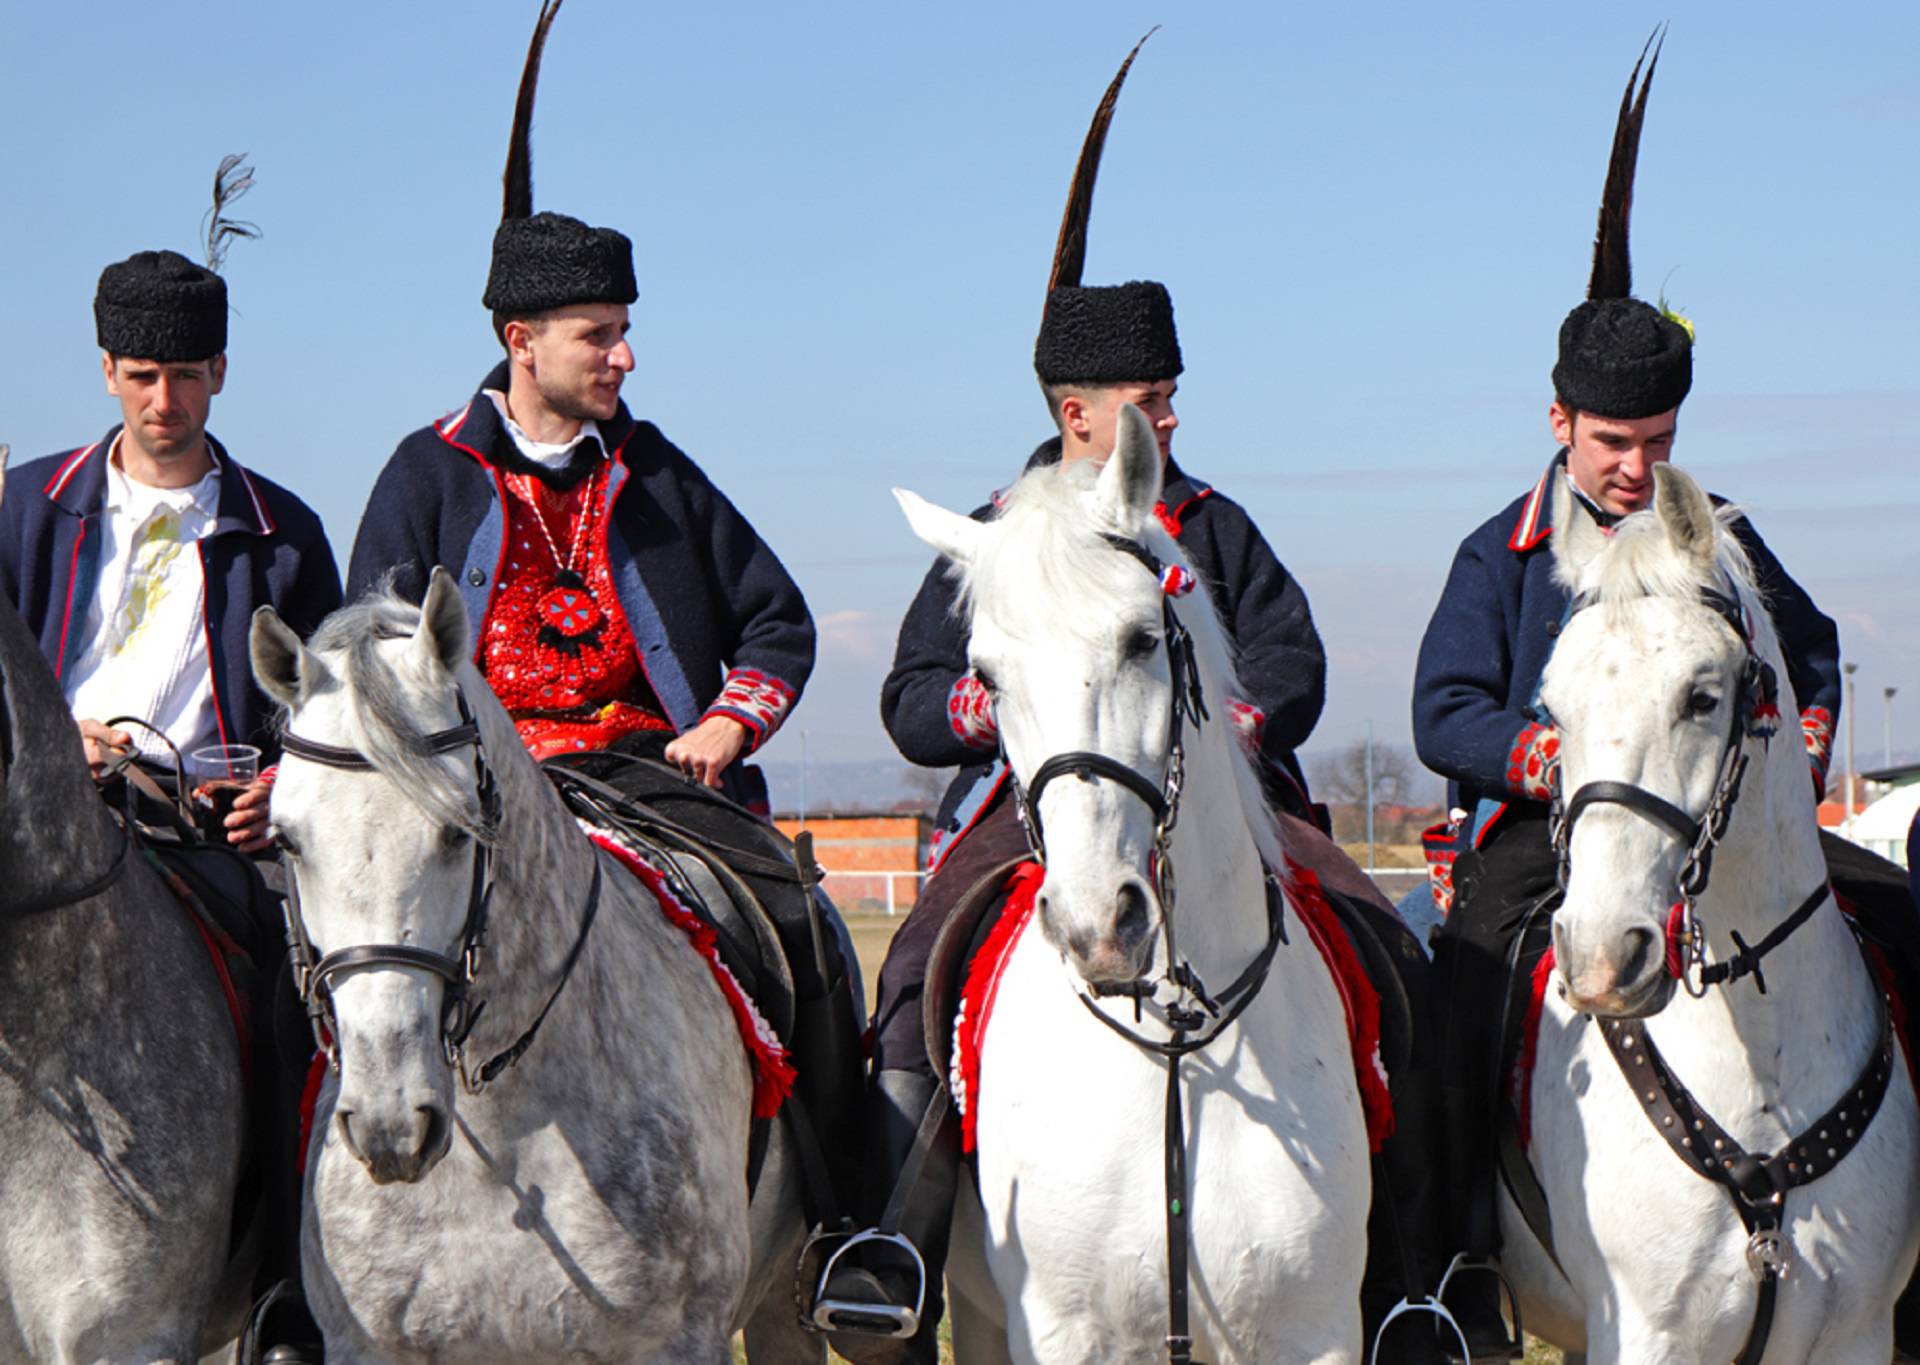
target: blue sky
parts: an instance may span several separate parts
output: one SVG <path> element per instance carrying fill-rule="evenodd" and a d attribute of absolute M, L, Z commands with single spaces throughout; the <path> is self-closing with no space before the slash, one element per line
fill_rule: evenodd
<path fill-rule="evenodd" d="M 1133 39 L 1164 22 L 1136 65 L 1109 139 L 1090 237 L 1088 282 L 1158 277 L 1172 286 L 1186 355 L 1176 455 L 1249 508 L 1308 592 L 1332 661 L 1331 697 L 1315 748 L 1376 731 L 1403 739 L 1412 659 L 1457 540 L 1531 482 L 1551 452 L 1544 416 L 1558 320 L 1581 296 L 1615 104 L 1647 30 L 1672 20 L 1641 153 L 1633 239 L 1639 292 L 1665 292 L 1699 324 L 1696 380 L 1677 457 L 1737 501 L 1831 615 L 1859 672 L 1862 766 L 1879 758 L 1883 686 L 1895 686 L 1894 748 L 1920 752 L 1920 459 L 1920 82 L 1920 12 L 1909 1 L 1851 4 L 1838 16 L 1784 3 L 1611 6 L 1041 3 L 666 6 L 568 0 L 549 45 L 534 142 L 535 204 L 619 227 L 634 238 L 640 289 L 628 401 L 704 465 L 790 565 L 822 625 L 822 663 L 797 718 L 815 759 L 889 755 L 875 705 L 899 617 L 928 560 L 886 496 L 893 483 L 965 507 L 1008 480 L 1047 429 L 1029 350 L 1067 179 L 1094 102 Z M 230 377 L 212 426 L 243 460 L 296 489 L 322 513 L 343 561 L 375 472 L 403 434 L 464 401 L 497 354 L 480 303 L 515 81 L 536 4 L 488 0 L 289 6 L 210 1 L 166 10 L 128 5 L 0 7 L 0 149 L 14 188 L 0 230 L 9 276 L 0 431 L 20 459 L 91 441 L 115 418 L 98 376 L 89 300 L 101 266 L 146 246 L 192 250 L 214 165 L 225 151 L 250 152 L 259 186 L 242 207 L 266 235 L 232 249 Z"/>

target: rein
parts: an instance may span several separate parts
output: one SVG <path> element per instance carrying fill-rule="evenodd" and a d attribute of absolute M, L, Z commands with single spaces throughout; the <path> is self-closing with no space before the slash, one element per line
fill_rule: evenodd
<path fill-rule="evenodd" d="M 1639 1019 L 1607 1019 L 1601 1035 L 1645 1116 L 1679 1159 L 1697 1174 L 1727 1190 L 1748 1235 L 1747 1265 L 1759 1286 L 1752 1324 L 1734 1365 L 1756 1365 L 1765 1354 L 1777 1306 L 1778 1288 L 1790 1265 L 1790 1249 L 1783 1233 L 1785 1194 L 1830 1170 L 1856 1146 L 1885 1099 L 1893 1066 L 1891 1005 L 1881 998 L 1877 1043 L 1845 1094 L 1811 1126 L 1772 1155 L 1749 1153 L 1711 1117 L 1670 1069 Z M 1687 849 L 1676 879 L 1677 895 L 1665 928 L 1667 970 L 1695 999 L 1750 974 L 1762 996 L 1768 991 L 1760 962 L 1811 919 L 1831 894 L 1825 879 L 1754 946 L 1732 931 L 1736 952 L 1723 962 L 1705 962 L 1705 934 L 1694 904 L 1709 882 L 1713 856 L 1731 820 L 1749 761 L 1745 739 L 1770 740 L 1777 717 L 1777 681 L 1772 666 L 1757 656 L 1741 605 L 1729 594 L 1702 588 L 1700 601 L 1732 628 L 1747 650 L 1737 707 L 1723 750 L 1713 795 L 1699 820 L 1655 793 L 1623 781 L 1593 781 L 1580 786 L 1562 809 L 1556 788 L 1551 819 L 1561 890 L 1569 882 L 1571 833 L 1580 813 L 1597 804 L 1622 805 L 1672 832 Z M 1576 600 L 1574 613 L 1590 603 Z"/>
<path fill-rule="evenodd" d="M 1013 797 L 1034 861 L 1046 866 L 1044 831 L 1039 812 L 1040 798 L 1048 783 L 1068 773 L 1090 782 L 1101 777 L 1117 783 L 1146 803 L 1156 822 L 1150 865 L 1161 905 L 1167 967 L 1162 979 L 1176 990 L 1176 1001 L 1165 1008 L 1171 1039 L 1150 1039 L 1100 1010 L 1093 997 L 1125 996 L 1133 999 L 1136 1023 L 1158 984 L 1143 978 L 1119 987 L 1091 987 L 1077 995 L 1092 1016 L 1133 1044 L 1167 1061 L 1164 1148 L 1169 1313 L 1168 1358 L 1172 1365 L 1193 1365 L 1188 1286 L 1191 1231 L 1181 1059 L 1208 1046 L 1246 1010 L 1262 988 L 1279 945 L 1285 942 L 1284 901 L 1276 885 L 1267 900 L 1268 936 L 1263 948 L 1227 988 L 1212 996 L 1191 963 L 1177 955 L 1174 921 L 1176 885 L 1170 845 L 1184 780 L 1183 725 L 1198 727 L 1210 719 L 1191 635 L 1176 617 L 1170 600 L 1193 587 L 1192 574 L 1164 563 L 1137 540 L 1106 533 L 1101 540 L 1147 567 L 1161 587 L 1164 630 L 1171 676 L 1166 774 L 1159 784 L 1109 756 L 1094 751 L 1071 751 L 1051 756 L 1039 765 L 1028 784 L 1014 778 Z"/>
<path fill-rule="evenodd" d="M 296 989 L 307 1010 L 318 1048 L 338 1075 L 341 1063 L 333 1041 L 338 1032 L 333 993 L 336 976 L 377 967 L 421 970 L 439 976 L 445 985 L 440 1035 L 444 1054 L 469 1093 L 475 1095 L 524 1056 L 577 966 L 598 912 L 603 882 L 598 854 L 580 926 L 552 992 L 531 1024 L 513 1043 L 473 1070 L 464 1065 L 463 1048 L 487 1003 L 472 995 L 483 965 L 493 885 L 492 848 L 488 840 L 476 835 L 467 911 L 455 953 L 443 953 L 407 944 L 358 944 L 337 948 L 317 958 L 301 911 L 297 873 L 289 878 L 285 901 L 287 937 Z M 440 756 L 472 745 L 477 795 L 484 825 L 497 829 L 502 812 L 498 785 L 486 758 L 478 724 L 457 683 L 455 693 L 461 723 L 422 738 L 421 752 Z M 373 772 L 376 764 L 359 750 L 323 744 L 289 733 L 281 737 L 284 755 L 341 771 Z"/>

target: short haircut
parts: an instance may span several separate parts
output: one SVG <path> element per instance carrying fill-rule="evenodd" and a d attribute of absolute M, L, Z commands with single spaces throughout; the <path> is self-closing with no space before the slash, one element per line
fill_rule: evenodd
<path fill-rule="evenodd" d="M 512 312 L 495 311 L 492 315 L 492 324 L 497 339 L 505 350 L 506 346 L 504 335 L 506 324 L 517 320 L 537 329 L 545 324 L 551 314 L 547 312 L 542 312 L 527 314 Z"/>
<path fill-rule="evenodd" d="M 1061 414 L 1063 401 L 1070 396 L 1086 396 L 1097 392 L 1108 391 L 1129 386 L 1122 383 L 1042 382 L 1041 387 L 1048 406 L 1049 414 L 1057 428 L 1064 428 Z"/>

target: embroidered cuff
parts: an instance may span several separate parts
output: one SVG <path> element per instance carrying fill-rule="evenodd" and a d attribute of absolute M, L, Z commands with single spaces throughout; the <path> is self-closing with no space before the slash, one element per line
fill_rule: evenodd
<path fill-rule="evenodd" d="M 983 752 L 995 752 L 998 748 L 998 733 L 988 692 L 972 672 L 962 674 L 951 689 L 948 702 L 949 723 L 953 733 L 966 747 Z"/>
<path fill-rule="evenodd" d="M 1511 792 L 1527 799 L 1544 802 L 1551 800 L 1557 777 L 1560 742 L 1556 728 L 1530 723 L 1519 732 L 1508 759 L 1507 785 Z"/>
<path fill-rule="evenodd" d="M 1831 759 L 1834 717 L 1831 712 L 1821 707 L 1808 707 L 1801 712 L 1801 722 L 1803 736 L 1811 767 L 1817 798 L 1824 795 L 1826 777 Z"/>
<path fill-rule="evenodd" d="M 719 694 L 701 717 L 703 721 L 715 715 L 724 715 L 746 726 L 751 736 L 747 752 L 754 752 L 766 742 L 785 720 L 793 705 L 797 695 L 793 688 L 774 676 L 752 669 L 736 668 L 730 671 Z"/>
<path fill-rule="evenodd" d="M 1248 752 L 1257 754 L 1261 748 L 1266 717 L 1262 710 L 1252 704 L 1236 698 L 1229 698 L 1228 703 L 1230 720 L 1237 738 Z"/>

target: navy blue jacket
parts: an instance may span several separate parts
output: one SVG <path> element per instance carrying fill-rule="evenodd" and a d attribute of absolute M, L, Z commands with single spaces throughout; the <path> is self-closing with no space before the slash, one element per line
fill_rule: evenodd
<path fill-rule="evenodd" d="M 685 731 L 711 713 L 727 714 L 747 726 L 757 748 L 786 717 L 812 671 L 815 648 L 814 626 L 800 590 L 746 520 L 694 464 L 650 423 L 634 421 L 623 402 L 612 420 L 598 424 L 613 464 L 603 495 L 611 501 L 608 542 L 612 573 L 645 677 L 676 730 Z M 404 438 L 377 480 L 359 528 L 348 572 L 348 595 L 355 599 L 389 580 L 399 595 L 418 602 L 436 565 L 454 572 L 467 605 L 475 652 L 505 557 L 504 472 L 528 468 L 486 393 L 478 391 L 466 407 Z M 481 389 L 506 390 L 509 371 L 504 361 L 484 379 Z"/>
<path fill-rule="evenodd" d="M 1181 545 L 1237 647 L 1241 682 L 1256 713 L 1234 718 L 1257 729 L 1261 752 L 1304 790 L 1294 753 L 1313 731 L 1325 702 L 1326 660 L 1304 592 L 1275 556 L 1244 508 L 1168 461 L 1158 516 Z M 967 631 L 955 612 L 956 591 L 946 559 L 931 567 L 901 625 L 894 663 L 881 691 L 881 718 L 903 757 L 920 766 L 962 768 L 945 793 L 934 825 L 934 862 L 944 858 L 986 807 L 1004 775 L 996 747 L 980 747 L 955 720 L 952 705 L 956 688 L 969 673 Z M 1056 437 L 1040 445 L 1026 467 L 1058 462 L 1062 443 Z M 991 502 L 970 514 L 983 521 L 995 512 Z"/>
<path fill-rule="evenodd" d="M 1508 801 L 1538 799 L 1539 788 L 1527 766 L 1530 747 L 1543 732 L 1545 718 L 1532 711 L 1539 681 L 1569 606 L 1569 594 L 1554 578 L 1550 536 L 1552 478 L 1566 457 L 1563 449 L 1532 490 L 1484 523 L 1461 543 L 1419 652 L 1412 703 L 1415 744 L 1425 766 L 1449 779 L 1449 805 L 1468 811 L 1477 838 Z M 1841 699 L 1838 632 L 1742 517 L 1731 526 L 1747 553 L 1780 639 L 1816 775 L 1823 775 Z"/>
<path fill-rule="evenodd" d="M 252 677 L 248 640 L 252 613 L 268 604 L 303 638 L 342 602 L 338 570 L 318 516 L 290 492 L 239 465 L 211 435 L 207 442 L 221 474 L 216 522 L 197 545 L 205 577 L 203 605 L 215 711 L 221 742 L 257 745 L 270 760 L 280 750 L 270 722 L 274 708 Z M 0 581 L 59 678 L 82 656 L 84 621 L 98 586 L 108 459 L 119 425 L 94 444 L 31 462 L 10 472 L 0 510 Z"/>

